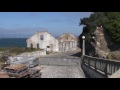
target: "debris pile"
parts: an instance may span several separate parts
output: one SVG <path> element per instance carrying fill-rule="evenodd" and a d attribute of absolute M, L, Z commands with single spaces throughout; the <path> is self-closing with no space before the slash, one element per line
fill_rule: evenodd
<path fill-rule="evenodd" d="M 5 67 L 0 73 L 0 78 L 41 78 L 41 74 L 40 70 L 34 68 L 30 68 L 25 64 L 12 64 L 10 65 Z"/>
<path fill-rule="evenodd" d="M 9 76 L 12 77 L 20 78 L 25 77 L 29 77 L 29 73 L 27 65 L 23 64 L 11 64 L 11 65 L 4 68 L 4 72 L 5 70 Z"/>
<path fill-rule="evenodd" d="M 20 64 L 18 63 L 23 64 L 25 64 L 29 67 L 31 68 L 37 66 L 39 63 L 39 58 L 35 57 L 9 57 L 7 62 L 10 64 Z"/>
<path fill-rule="evenodd" d="M 29 69 L 29 78 L 41 78 L 41 74 L 43 74 L 39 71 L 41 70 L 35 69 Z"/>
<path fill-rule="evenodd" d="M 0 71 L 0 78 L 10 78 L 8 74 L 6 72 L 2 71 Z"/>

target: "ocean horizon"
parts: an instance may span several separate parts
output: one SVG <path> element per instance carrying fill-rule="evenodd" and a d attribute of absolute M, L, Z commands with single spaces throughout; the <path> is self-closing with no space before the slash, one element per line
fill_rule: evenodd
<path fill-rule="evenodd" d="M 0 47 L 27 47 L 27 43 L 26 42 L 27 38 L 0 38 Z"/>

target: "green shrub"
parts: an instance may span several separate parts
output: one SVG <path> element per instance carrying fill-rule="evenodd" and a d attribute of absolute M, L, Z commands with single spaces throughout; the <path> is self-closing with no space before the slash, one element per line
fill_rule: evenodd
<path fill-rule="evenodd" d="M 111 54 L 109 54 L 108 57 L 109 60 L 113 60 L 113 58 Z"/>

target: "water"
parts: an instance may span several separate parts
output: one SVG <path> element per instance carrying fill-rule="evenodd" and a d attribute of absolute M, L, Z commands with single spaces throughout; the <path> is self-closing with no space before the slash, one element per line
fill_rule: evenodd
<path fill-rule="evenodd" d="M 0 41 L 0 47 L 26 47 L 27 45 L 26 40 L 28 39 L 26 38 L 1 38 Z"/>

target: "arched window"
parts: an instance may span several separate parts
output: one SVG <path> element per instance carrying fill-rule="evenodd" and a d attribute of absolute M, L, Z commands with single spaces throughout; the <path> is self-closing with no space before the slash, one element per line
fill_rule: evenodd
<path fill-rule="evenodd" d="M 43 40 L 44 38 L 44 36 L 42 34 L 40 37 L 40 40 Z"/>

